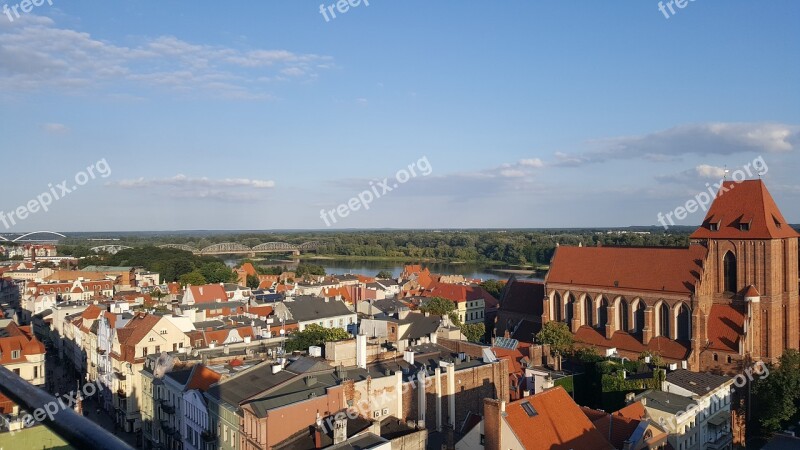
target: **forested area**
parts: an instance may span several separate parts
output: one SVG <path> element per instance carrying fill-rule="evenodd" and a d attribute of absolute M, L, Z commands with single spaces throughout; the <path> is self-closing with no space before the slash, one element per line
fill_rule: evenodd
<path fill-rule="evenodd" d="M 204 236 L 179 234 L 143 237 L 127 236 L 120 242 L 131 246 L 164 244 L 168 243 L 185 244 L 199 249 L 219 242 L 234 242 L 252 247 L 261 243 L 275 241 L 296 244 L 318 240 L 321 244 L 317 251 L 318 255 L 392 259 L 418 261 L 427 260 L 499 263 L 514 265 L 548 265 L 557 244 L 593 246 L 599 245 L 652 246 L 688 246 L 688 229 L 666 233 L 662 228 L 647 228 L 648 234 L 620 231 L 574 230 L 508 231 L 486 230 L 409 231 L 405 230 L 391 231 L 303 232 L 217 234 Z M 72 249 L 77 256 L 85 256 L 89 249 L 82 245 Z"/>

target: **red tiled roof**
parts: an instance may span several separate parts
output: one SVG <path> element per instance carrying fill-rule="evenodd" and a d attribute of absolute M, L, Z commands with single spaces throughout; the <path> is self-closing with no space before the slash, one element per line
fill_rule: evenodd
<path fill-rule="evenodd" d="M 733 306 L 722 304 L 716 304 L 711 307 L 707 323 L 707 334 L 710 349 L 734 353 L 738 353 L 739 349 L 739 341 L 744 332 L 745 313 Z"/>
<path fill-rule="evenodd" d="M 238 270 L 242 271 L 243 272 L 248 276 L 257 276 L 257 272 L 254 266 L 249 262 L 244 262 Z"/>
<path fill-rule="evenodd" d="M 194 366 L 189 382 L 188 381 L 186 390 L 198 390 L 204 392 L 212 385 L 220 380 L 221 375 L 202 364 L 199 364 Z"/>
<path fill-rule="evenodd" d="M 85 319 L 94 320 L 98 319 L 103 312 L 101 308 L 96 305 L 92 304 L 86 309 L 81 313 L 81 318 Z"/>
<path fill-rule="evenodd" d="M 255 314 L 259 316 L 271 316 L 274 310 L 271 306 L 250 306 L 248 312 L 252 314 Z"/>
<path fill-rule="evenodd" d="M 508 366 L 509 374 L 521 374 L 524 372 L 520 361 L 526 357 L 517 349 L 512 350 L 504 348 L 494 347 L 492 349 L 497 357 L 501 359 L 508 359 Z"/>
<path fill-rule="evenodd" d="M 760 297 L 760 293 L 758 291 L 753 285 L 749 285 L 745 292 L 744 296 L 745 298 L 750 297 Z"/>
<path fill-rule="evenodd" d="M 624 447 L 625 441 L 629 440 L 640 423 L 640 420 L 619 416 L 614 413 L 603 418 L 598 419 L 593 422 L 599 433 L 605 437 L 614 447 L 620 449 Z"/>
<path fill-rule="evenodd" d="M 598 247 L 579 247 L 561 246 L 556 249 L 545 283 L 554 283 L 583 286 L 642 291 L 653 291 L 686 294 L 693 293 L 695 283 L 699 280 L 702 269 L 701 265 L 707 254 L 707 249 L 700 245 L 692 245 L 687 248 Z"/>
<path fill-rule="evenodd" d="M 505 311 L 515 312 L 537 316 L 541 316 L 543 312 L 543 301 L 545 297 L 545 287 L 543 282 L 521 281 L 514 279 L 505 289 L 500 305 L 500 310 Z"/>
<path fill-rule="evenodd" d="M 44 345 L 34 337 L 27 334 L 17 326 L 15 322 L 10 322 L 5 329 L 6 337 L 0 337 L 0 365 L 27 362 L 26 356 L 36 355 L 45 353 Z M 12 351 L 20 351 L 19 358 L 12 360 Z"/>
<path fill-rule="evenodd" d="M 122 329 L 118 330 L 117 335 L 121 344 L 126 345 L 135 345 L 141 341 L 156 325 L 162 317 L 150 314 L 138 314 L 131 319 Z"/>
<path fill-rule="evenodd" d="M 663 357 L 673 360 L 685 360 L 688 356 L 691 348 L 681 343 L 662 336 L 651 339 L 648 345 L 644 345 L 634 336 L 622 331 L 618 331 L 613 334 L 611 339 L 606 339 L 605 336 L 592 327 L 581 326 L 575 334 L 575 338 L 576 342 L 582 343 L 605 348 L 613 348 L 638 354 L 647 351 L 658 353 Z"/>
<path fill-rule="evenodd" d="M 577 405 L 561 386 L 554 388 L 524 399 L 507 404 L 505 420 L 512 429 L 525 450 L 566 450 L 570 449 L 593 450 L 609 450 L 613 449 L 610 443 L 602 436 Z M 538 414 L 532 417 L 523 409 L 522 403 L 528 401 Z"/>
<path fill-rule="evenodd" d="M 790 238 L 800 236 L 785 220 L 763 181 L 759 180 L 746 180 L 742 182 L 728 181 L 724 182 L 709 210 L 702 224 L 690 237 L 694 239 L 757 239 Z M 740 224 L 749 223 L 749 230 L 744 231 L 740 228 Z M 719 223 L 719 230 L 711 231 L 711 224 Z"/>
<path fill-rule="evenodd" d="M 209 284 L 201 286 L 190 286 L 189 289 L 196 304 L 205 303 L 223 302 L 227 301 L 228 297 L 223 286 L 216 284 Z"/>
<path fill-rule="evenodd" d="M 497 305 L 497 300 L 490 294 L 480 286 L 473 286 L 434 282 L 422 295 L 426 297 L 442 297 L 457 303 L 476 300 L 483 299 L 487 308 L 490 308 Z"/>

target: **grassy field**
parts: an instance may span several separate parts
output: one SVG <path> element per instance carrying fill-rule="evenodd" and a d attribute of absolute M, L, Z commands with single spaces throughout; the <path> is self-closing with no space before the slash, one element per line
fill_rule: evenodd
<path fill-rule="evenodd" d="M 13 433 L 4 433 L 0 435 L 0 450 L 23 449 L 29 450 L 39 449 L 75 450 L 75 448 L 66 443 L 66 442 L 46 427 L 40 425 Z"/>

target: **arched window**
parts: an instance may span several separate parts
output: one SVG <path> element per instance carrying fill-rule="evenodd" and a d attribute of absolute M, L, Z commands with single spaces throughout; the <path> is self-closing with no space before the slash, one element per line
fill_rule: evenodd
<path fill-rule="evenodd" d="M 563 309 L 562 300 L 560 294 L 556 293 L 555 292 L 553 306 L 554 310 L 553 315 L 553 320 L 559 322 L 563 319 L 562 312 L 563 314 Z"/>
<path fill-rule="evenodd" d="M 583 324 L 589 326 L 593 326 L 593 314 L 592 301 L 591 297 L 587 295 L 584 299 L 583 308 L 584 321 Z"/>
<path fill-rule="evenodd" d="M 629 328 L 628 311 L 628 307 L 627 302 L 623 299 L 618 299 L 617 316 L 617 322 L 620 331 L 628 332 Z"/>
<path fill-rule="evenodd" d="M 666 303 L 662 303 L 658 309 L 658 335 L 660 336 L 669 337 L 669 324 L 670 314 L 669 307 Z"/>
<path fill-rule="evenodd" d="M 724 288 L 724 292 L 734 293 L 738 292 L 737 285 L 737 264 L 735 255 L 730 251 L 725 254 L 723 261 Z"/>
<path fill-rule="evenodd" d="M 677 312 L 677 328 L 676 339 L 681 340 L 691 340 L 691 314 L 689 308 L 685 304 L 681 304 Z"/>
<path fill-rule="evenodd" d="M 598 302 L 598 320 L 597 327 L 603 330 L 608 322 L 608 311 L 607 309 L 609 305 L 605 297 L 601 297 Z"/>
<path fill-rule="evenodd" d="M 645 308 L 644 301 L 638 300 L 634 308 L 633 313 L 633 332 L 638 332 L 642 330 L 644 326 L 645 316 Z"/>
<path fill-rule="evenodd" d="M 574 298 L 571 293 L 569 294 L 566 301 L 565 321 L 569 327 L 573 326 L 572 325 L 573 314 L 574 308 Z"/>

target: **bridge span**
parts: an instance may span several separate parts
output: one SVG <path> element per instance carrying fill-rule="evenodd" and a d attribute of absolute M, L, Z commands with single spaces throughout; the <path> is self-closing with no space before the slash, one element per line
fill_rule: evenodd
<path fill-rule="evenodd" d="M 316 251 L 321 244 L 319 241 L 310 241 L 298 245 L 282 242 L 269 242 L 257 245 L 252 248 L 238 243 L 220 243 L 211 245 L 201 249 L 196 248 L 189 245 L 181 244 L 166 244 L 158 246 L 161 248 L 172 248 L 191 252 L 197 255 L 218 255 L 241 254 L 254 255 L 260 253 L 291 253 L 298 256 L 301 252 Z"/>

